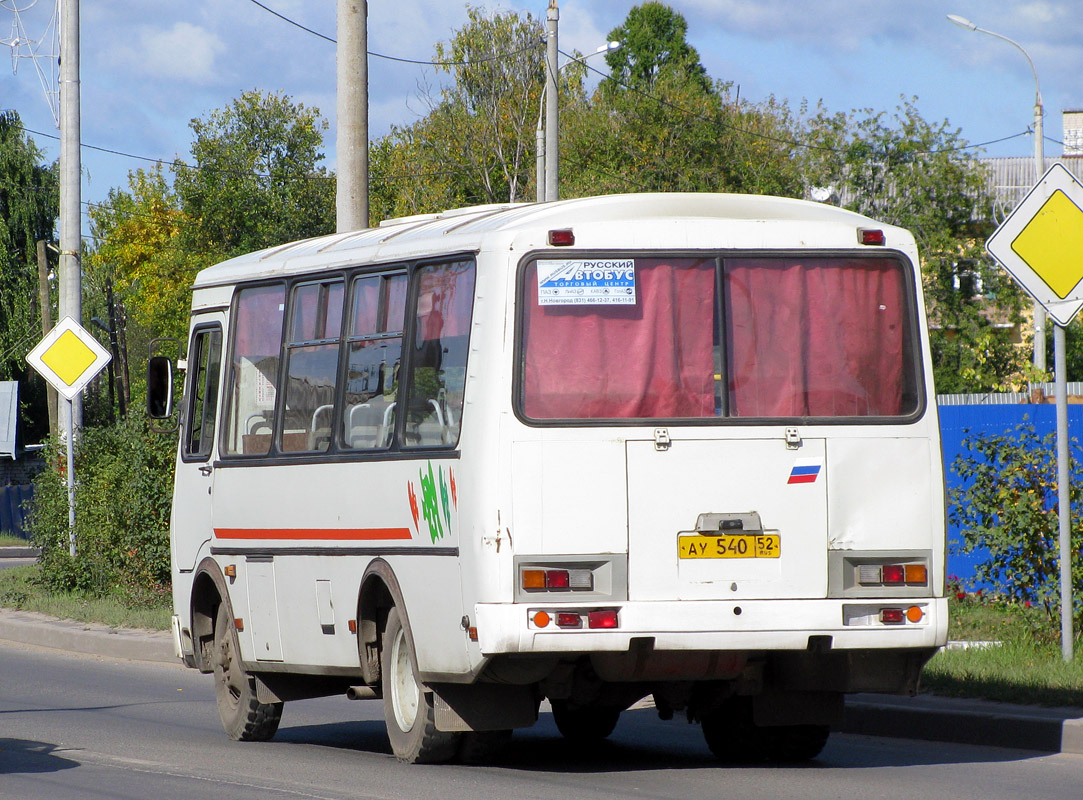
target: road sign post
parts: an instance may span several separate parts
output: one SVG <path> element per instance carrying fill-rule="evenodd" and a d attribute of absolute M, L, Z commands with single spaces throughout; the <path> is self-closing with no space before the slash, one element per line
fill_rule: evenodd
<path fill-rule="evenodd" d="M 67 484 L 69 511 L 69 550 L 72 557 L 76 556 L 75 519 L 74 437 L 72 402 L 110 361 L 110 354 L 97 340 L 70 317 L 66 317 L 52 329 L 26 357 L 27 362 L 46 379 L 69 404 L 68 412 L 66 416 Z"/>
<path fill-rule="evenodd" d="M 1072 584 L 1071 562 L 1070 457 L 1068 443 L 1065 338 L 1065 328 L 1083 305 L 1083 187 L 1062 164 L 1054 164 L 1039 180 L 1023 200 L 987 241 L 986 249 L 1037 302 L 1045 308 L 1055 323 L 1055 383 L 1057 430 L 1057 455 L 1062 654 L 1066 662 L 1073 659 Z"/>

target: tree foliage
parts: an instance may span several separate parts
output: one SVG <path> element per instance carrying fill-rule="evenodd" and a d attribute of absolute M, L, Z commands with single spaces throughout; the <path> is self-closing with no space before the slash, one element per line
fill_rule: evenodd
<path fill-rule="evenodd" d="M 75 465 L 78 487 L 76 494 L 76 559 L 70 557 L 66 478 L 62 468 L 49 467 L 37 478 L 30 520 L 33 542 L 41 548 L 41 578 L 52 591 L 77 592 L 92 596 L 114 596 L 135 606 L 158 602 L 167 595 L 170 576 L 168 532 L 176 438 L 151 432 L 143 415 L 135 412 L 115 425 L 85 428 L 76 448 Z M 54 444 L 47 453 L 47 464 L 64 465 L 63 448 Z"/>
<path fill-rule="evenodd" d="M 1039 436 L 1032 425 L 1024 423 L 1005 434 L 968 434 L 963 441 L 964 450 L 951 467 L 963 480 L 963 486 L 953 491 L 949 500 L 949 520 L 960 527 L 962 537 L 959 552 L 988 551 L 988 559 L 977 566 L 975 578 L 979 583 L 990 583 L 1012 600 L 1039 604 L 1053 621 L 1060 615 L 1059 554 L 1059 527 L 1055 433 Z M 1072 552 L 1078 554 L 1083 544 L 1083 517 L 1079 508 L 1083 495 L 1083 449 L 1073 442 L 1070 484 Z M 1075 557 L 1072 568 L 1074 630 L 1079 631 L 1083 616 L 1083 560 Z"/>
<path fill-rule="evenodd" d="M 469 204 L 531 200 L 535 166 L 535 132 L 544 82 L 542 24 L 529 14 L 491 12 L 468 6 L 468 22 L 447 42 L 435 45 L 437 69 L 454 79 L 436 95 L 425 96 L 430 112 L 412 125 L 396 128 L 372 149 L 374 209 L 397 215 L 419 213 Z"/>
<path fill-rule="evenodd" d="M 25 356 L 42 336 L 38 285 L 37 241 L 53 241 L 59 198 L 57 164 L 43 164 L 43 154 L 23 131 L 18 114 L 13 111 L 0 112 L 0 380 L 20 380 L 25 435 L 32 442 L 49 431 L 44 382 L 25 364 Z"/>
<path fill-rule="evenodd" d="M 701 92 L 708 93 L 712 90 L 711 81 L 700 61 L 698 53 L 687 41 L 687 22 L 681 14 L 662 3 L 651 0 L 630 10 L 624 22 L 609 32 L 609 41 L 621 42 L 621 47 L 607 52 L 606 61 L 611 71 L 611 75 L 602 81 L 601 88 L 603 93 L 627 90 L 650 92 L 654 89 L 660 79 L 676 77 L 681 83 L 693 83 Z"/>
<path fill-rule="evenodd" d="M 322 132 L 327 126 L 318 111 L 293 102 L 284 94 L 247 91 L 229 105 L 189 124 L 194 134 L 191 165 L 179 159 L 173 166 L 174 186 L 181 210 L 190 223 L 180 227 L 179 243 L 184 250 L 201 254 L 207 263 L 277 244 L 334 231 L 334 181 L 318 163 L 322 158 Z"/>

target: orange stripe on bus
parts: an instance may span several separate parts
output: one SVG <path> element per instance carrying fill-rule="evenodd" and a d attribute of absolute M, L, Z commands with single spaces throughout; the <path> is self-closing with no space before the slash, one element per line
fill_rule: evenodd
<path fill-rule="evenodd" d="M 412 538 L 410 530 L 406 528 L 326 529 L 256 529 L 221 528 L 213 530 L 217 539 L 229 539 L 296 540 L 408 540 Z"/>

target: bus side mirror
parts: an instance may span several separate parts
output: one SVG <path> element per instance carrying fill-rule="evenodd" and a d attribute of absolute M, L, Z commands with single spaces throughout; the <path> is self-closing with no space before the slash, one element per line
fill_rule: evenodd
<path fill-rule="evenodd" d="M 166 419 L 171 416 L 173 409 L 173 363 L 167 356 L 151 356 L 148 363 L 147 382 L 147 413 L 153 419 Z"/>

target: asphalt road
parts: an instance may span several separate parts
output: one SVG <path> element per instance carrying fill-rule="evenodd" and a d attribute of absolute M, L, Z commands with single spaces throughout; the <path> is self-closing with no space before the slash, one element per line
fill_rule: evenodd
<path fill-rule="evenodd" d="M 1079 797 L 1083 783 L 1083 756 L 835 734 L 819 759 L 802 767 L 722 766 L 709 754 L 698 728 L 681 721 L 662 722 L 649 710 L 626 712 L 610 740 L 585 752 L 563 742 L 547 714 L 531 729 L 517 732 L 505 757 L 494 766 L 406 766 L 390 756 L 379 702 L 334 698 L 288 703 L 278 736 L 271 743 L 234 743 L 224 736 L 218 722 L 210 679 L 180 666 L 120 661 L 0 643 L 0 799 L 49 800 L 104 798 L 149 800 L 348 798 L 464 798 L 630 798 L 795 798 L 900 798 L 949 796 L 954 800 L 1005 800 Z"/>

